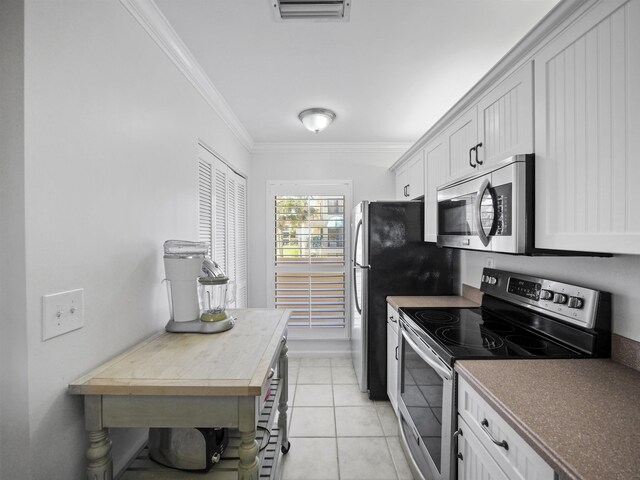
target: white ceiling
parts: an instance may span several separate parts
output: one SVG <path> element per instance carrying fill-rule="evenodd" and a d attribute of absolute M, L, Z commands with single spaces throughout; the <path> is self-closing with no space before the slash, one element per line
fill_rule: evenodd
<path fill-rule="evenodd" d="M 254 140 L 259 143 L 303 142 L 390 143 L 412 144 L 467 91 L 556 4 L 553 0 L 352 0 L 350 22 L 275 22 L 271 0 L 155 0 L 158 6 Z M 297 118 L 299 111 L 311 107 L 324 107 L 336 111 L 337 119 L 328 129 L 318 135 L 305 130 Z"/>

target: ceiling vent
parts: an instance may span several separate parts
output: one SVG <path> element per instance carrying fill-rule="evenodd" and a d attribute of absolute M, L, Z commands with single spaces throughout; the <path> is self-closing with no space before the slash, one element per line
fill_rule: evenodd
<path fill-rule="evenodd" d="M 277 21 L 305 20 L 310 21 L 348 21 L 350 9 L 351 0 L 270 0 L 274 11 L 274 15 Z"/>

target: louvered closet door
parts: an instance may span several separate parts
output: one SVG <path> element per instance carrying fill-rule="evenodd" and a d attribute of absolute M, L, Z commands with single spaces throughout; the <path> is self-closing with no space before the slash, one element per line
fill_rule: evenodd
<path fill-rule="evenodd" d="M 235 239 L 236 271 L 236 308 L 246 308 L 248 303 L 248 278 L 247 267 L 248 263 L 247 252 L 247 190 L 246 179 L 236 174 L 236 235 Z"/>
<path fill-rule="evenodd" d="M 212 247 L 209 252 L 211 257 L 222 269 L 235 285 L 235 302 L 231 302 L 229 306 L 237 308 L 245 308 L 248 302 L 247 231 L 247 198 L 246 179 L 234 171 L 210 152 L 201 146 L 198 161 L 198 176 L 199 240 L 209 242 Z"/>
<path fill-rule="evenodd" d="M 198 160 L 198 206 L 199 210 L 198 215 L 199 219 L 198 240 L 202 242 L 206 242 L 210 245 L 209 254 L 210 256 L 212 251 L 211 246 L 213 243 L 213 201 L 212 194 L 213 172 L 213 166 L 211 162 L 208 158 L 202 158 L 208 156 L 200 154 Z"/>
<path fill-rule="evenodd" d="M 227 189 L 228 167 L 222 162 L 216 159 L 214 174 L 214 201 L 213 222 L 214 226 L 213 243 L 213 259 L 228 275 L 227 254 L 228 223 L 227 220 Z"/>

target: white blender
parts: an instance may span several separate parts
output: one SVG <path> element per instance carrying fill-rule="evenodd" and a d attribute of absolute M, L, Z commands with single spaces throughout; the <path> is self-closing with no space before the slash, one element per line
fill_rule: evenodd
<path fill-rule="evenodd" d="M 165 328 L 168 332 L 179 333 L 217 333 L 231 329 L 236 322 L 225 310 L 227 302 L 226 295 L 229 280 L 215 263 L 206 257 L 209 245 L 205 242 L 196 242 L 177 240 L 169 240 L 164 243 L 164 261 L 171 318 Z M 211 315 L 211 310 L 201 309 L 202 302 L 198 299 L 198 292 L 205 283 L 210 291 L 213 285 L 221 291 L 217 294 L 216 315 Z"/>

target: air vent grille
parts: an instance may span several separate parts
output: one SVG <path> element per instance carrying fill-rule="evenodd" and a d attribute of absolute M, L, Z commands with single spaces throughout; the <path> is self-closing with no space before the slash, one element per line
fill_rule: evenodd
<path fill-rule="evenodd" d="M 275 16 L 277 21 L 301 20 L 322 21 L 348 21 L 350 8 L 351 0 L 271 0 Z"/>

